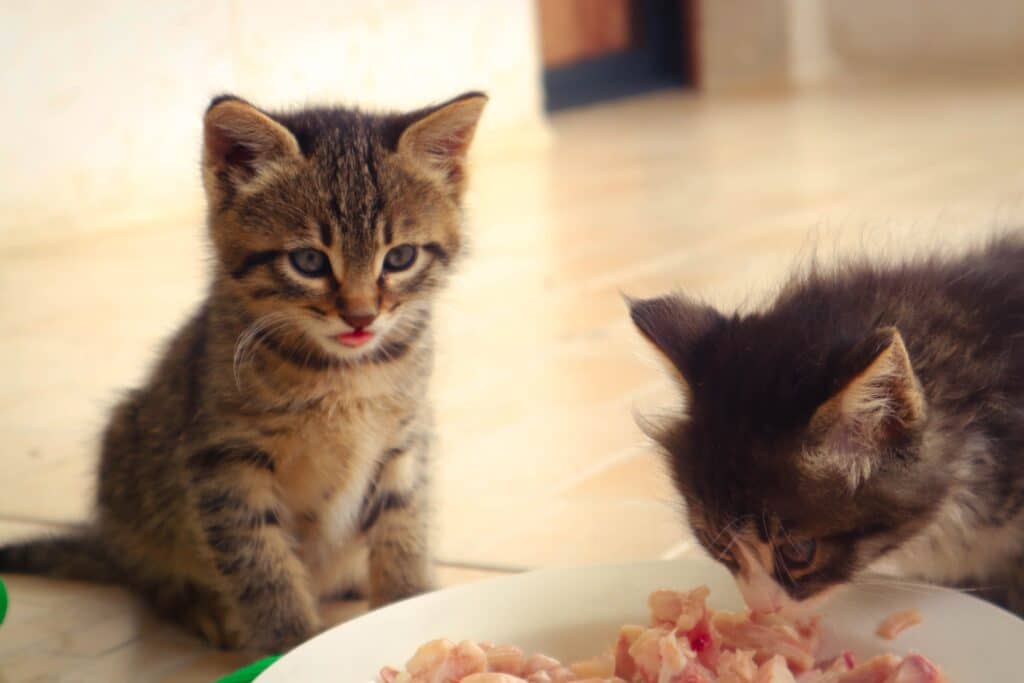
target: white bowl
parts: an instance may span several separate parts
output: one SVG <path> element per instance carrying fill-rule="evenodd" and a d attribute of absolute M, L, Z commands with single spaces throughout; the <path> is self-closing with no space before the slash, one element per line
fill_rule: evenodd
<path fill-rule="evenodd" d="M 727 571 L 707 560 L 684 560 L 544 570 L 483 581 L 432 593 L 401 602 L 330 629 L 283 657 L 258 678 L 258 683 L 295 683 L 301 681 L 341 683 L 370 683 L 385 664 L 401 667 L 422 643 L 440 637 L 512 644 L 568 661 L 598 654 L 615 640 L 620 624 L 648 622 L 647 595 L 657 588 L 688 589 L 705 583 L 713 590 L 708 604 L 718 609 L 741 610 L 742 602 Z M 920 652 L 941 666 L 954 683 L 1005 683 L 1024 680 L 1024 621 L 977 598 L 946 589 L 907 589 L 900 586 L 844 590 L 824 607 L 824 621 L 834 653 L 842 646 L 862 658 L 884 652 Z M 918 608 L 925 621 L 890 643 L 873 636 L 879 621 L 896 610 Z"/>

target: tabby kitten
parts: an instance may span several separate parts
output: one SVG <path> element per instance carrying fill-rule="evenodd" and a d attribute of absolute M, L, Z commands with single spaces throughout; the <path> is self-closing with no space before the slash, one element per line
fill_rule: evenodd
<path fill-rule="evenodd" d="M 1003 604 L 1024 615 L 1024 237 L 1018 234 L 957 259 L 934 259 L 891 266 L 860 264 L 794 278 L 762 313 L 726 315 L 682 295 L 630 302 L 633 322 L 670 363 L 684 395 L 685 415 L 651 427 L 651 434 L 664 449 L 695 535 L 711 555 L 731 570 L 752 609 L 804 611 L 810 599 L 851 581 L 864 569 L 885 567 L 925 581 L 998 587 Z"/>
<path fill-rule="evenodd" d="M 272 115 L 232 95 L 215 98 L 205 114 L 202 169 L 216 264 L 208 298 L 172 339 L 150 379 L 116 407 L 103 438 L 95 522 L 83 533 L 0 548 L 0 570 L 125 583 L 139 590 L 158 608 L 218 646 L 280 651 L 303 640 L 319 629 L 318 600 L 357 591 L 379 606 L 431 587 L 428 484 L 431 417 L 426 395 L 432 360 L 431 319 L 433 298 L 459 256 L 467 150 L 487 97 L 470 92 L 441 105 L 401 115 L 370 115 L 349 109 L 321 108 Z"/>

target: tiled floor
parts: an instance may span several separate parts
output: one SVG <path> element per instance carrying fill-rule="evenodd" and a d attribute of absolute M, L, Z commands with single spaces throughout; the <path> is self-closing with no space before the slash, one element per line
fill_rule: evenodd
<path fill-rule="evenodd" d="M 619 293 L 645 295 L 680 286 L 727 306 L 756 303 L 793 263 L 864 250 L 894 254 L 980 239 L 994 229 L 1024 222 L 1024 166 L 1021 162 L 1024 87 L 1006 83 L 852 90 L 736 100 L 665 94 L 562 115 L 554 121 L 556 140 L 551 150 L 478 163 L 472 200 L 473 254 L 442 308 L 435 392 L 441 430 L 440 487 L 441 560 L 497 569 L 672 556 L 692 552 L 670 487 L 634 424 L 634 415 L 671 403 L 671 389 L 630 329 Z M 0 539 L 79 520 L 87 514 L 95 436 L 119 390 L 138 380 L 161 340 L 195 303 L 203 290 L 203 250 L 198 212 L 194 225 L 141 225 L 136 231 L 0 254 L 0 428 L 7 485 L 0 499 Z M 0 631 L 0 680 L 209 681 L 241 661 L 205 650 L 179 632 L 150 618 L 119 590 L 5 576 L 12 593 L 12 612 Z M 446 584 L 475 578 L 482 573 L 448 570 Z"/>

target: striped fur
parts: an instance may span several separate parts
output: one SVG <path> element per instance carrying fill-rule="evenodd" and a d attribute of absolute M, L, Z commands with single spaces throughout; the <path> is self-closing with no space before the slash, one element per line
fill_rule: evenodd
<path fill-rule="evenodd" d="M 80 535 L 33 541 L 0 549 L 0 570 L 131 584 L 159 610 L 218 646 L 280 652 L 313 634 L 319 629 L 318 602 L 333 595 L 360 593 L 377 606 L 431 587 L 429 467 L 432 419 L 426 396 L 432 363 L 431 304 L 460 253 L 465 154 L 486 98 L 473 93 L 436 107 L 401 115 L 370 116 L 353 110 L 320 108 L 273 116 L 231 96 L 215 99 L 206 114 L 203 169 L 216 267 L 207 300 L 169 343 L 148 381 L 116 406 L 103 438 L 94 524 Z M 342 318 L 371 319 L 372 340 L 355 349 L 340 343 L 337 336 L 353 330 Z M 316 249 L 325 256 L 325 271 L 313 277 L 297 269 L 291 257 L 297 249 Z M 414 264 L 399 273 L 383 269 L 389 248 L 408 244 L 418 248 Z"/>

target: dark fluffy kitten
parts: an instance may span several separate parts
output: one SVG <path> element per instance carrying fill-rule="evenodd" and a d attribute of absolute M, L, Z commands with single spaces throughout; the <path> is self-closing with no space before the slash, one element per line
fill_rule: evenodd
<path fill-rule="evenodd" d="M 762 313 L 726 315 L 681 295 L 631 302 L 632 320 L 678 372 L 686 414 L 650 430 L 667 454 L 675 480 L 686 502 L 693 532 L 708 551 L 733 571 L 751 607 L 771 611 L 789 607 L 850 581 L 865 568 L 886 565 L 914 578 L 950 584 L 998 586 L 1001 601 L 1024 614 L 1024 238 L 1017 234 L 960 258 L 923 260 L 892 266 L 861 264 L 796 277 Z"/>

